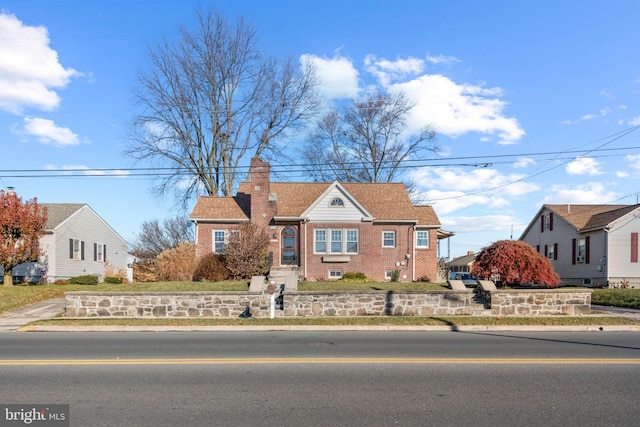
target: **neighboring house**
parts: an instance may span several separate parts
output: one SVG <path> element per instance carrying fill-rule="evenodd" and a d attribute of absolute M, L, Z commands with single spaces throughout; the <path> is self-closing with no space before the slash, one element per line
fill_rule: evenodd
<path fill-rule="evenodd" d="M 241 182 L 236 197 L 199 197 L 190 218 L 195 223 L 198 257 L 211 252 L 218 253 L 224 251 L 229 234 L 243 222 L 250 221 L 267 230 L 270 237 L 271 270 L 288 269 L 297 271 L 299 278 L 311 281 L 338 279 L 348 272 L 362 272 L 369 278 L 377 280 L 389 280 L 397 269 L 400 281 L 436 280 L 438 276 L 437 250 L 440 222 L 431 206 L 417 206 L 412 204 L 403 183 L 326 183 L 270 182 L 270 164 L 254 157 L 251 161 L 251 182 Z"/>
<path fill-rule="evenodd" d="M 466 255 L 455 258 L 448 262 L 448 272 L 470 272 L 471 267 L 475 260 L 477 255 L 473 251 L 469 251 Z"/>
<path fill-rule="evenodd" d="M 519 239 L 531 245 L 551 261 L 561 280 L 561 285 L 581 285 L 603 287 L 614 287 L 625 286 L 640 287 L 640 267 L 638 247 L 638 238 L 640 231 L 640 205 L 593 205 L 549 204 L 542 207 L 525 230 Z"/>
<path fill-rule="evenodd" d="M 128 246 L 126 241 L 121 237 L 94 211 L 86 204 L 50 204 L 42 203 L 47 210 L 48 219 L 45 225 L 46 234 L 40 239 L 40 247 L 43 254 L 37 263 L 24 263 L 14 268 L 13 275 L 18 281 L 39 282 L 40 280 L 52 283 L 59 279 L 67 279 L 71 277 L 83 275 L 96 275 L 103 281 L 106 266 L 115 271 L 121 270 L 126 272 L 128 257 L 127 252 Z"/>

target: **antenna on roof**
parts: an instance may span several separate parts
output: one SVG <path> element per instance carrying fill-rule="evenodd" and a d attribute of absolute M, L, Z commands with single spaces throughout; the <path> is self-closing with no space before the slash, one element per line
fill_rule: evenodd
<path fill-rule="evenodd" d="M 15 194 L 14 187 L 10 186 L 8 186 L 7 189 L 7 194 Z"/>

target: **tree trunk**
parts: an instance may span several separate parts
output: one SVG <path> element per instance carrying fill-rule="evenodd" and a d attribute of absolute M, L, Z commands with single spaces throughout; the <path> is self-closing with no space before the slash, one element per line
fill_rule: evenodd
<path fill-rule="evenodd" d="M 4 274 L 4 286 L 10 287 L 8 286 L 13 286 L 12 274 L 12 270 L 8 271 L 9 272 L 5 271 Z"/>

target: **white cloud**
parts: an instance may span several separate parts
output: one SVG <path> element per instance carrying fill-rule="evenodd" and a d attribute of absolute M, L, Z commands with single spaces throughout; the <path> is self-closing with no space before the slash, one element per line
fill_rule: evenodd
<path fill-rule="evenodd" d="M 359 87 L 358 72 L 353 65 L 352 61 L 345 57 L 337 56 L 330 58 L 321 57 L 309 54 L 305 54 L 300 57 L 302 62 L 309 62 L 317 68 L 318 77 L 320 81 L 321 90 L 326 97 L 330 99 L 355 98 L 359 95 Z"/>
<path fill-rule="evenodd" d="M 444 65 L 450 66 L 456 63 L 458 63 L 462 62 L 461 60 L 455 57 L 451 56 L 438 55 L 434 56 L 430 55 L 427 55 L 426 60 L 428 62 L 437 65 L 443 64 Z"/>
<path fill-rule="evenodd" d="M 457 233 L 471 233 L 489 231 L 503 231 L 508 230 L 517 223 L 520 226 L 519 222 L 513 217 L 508 215 L 485 215 L 483 216 L 453 216 L 441 218 L 441 222 L 444 229 L 448 230 L 452 230 Z"/>
<path fill-rule="evenodd" d="M 506 197 L 518 197 L 539 190 L 537 185 L 521 181 L 525 176 L 515 174 L 505 175 L 494 169 L 485 168 L 468 171 L 457 168 L 421 168 L 412 174 L 411 179 L 418 188 L 424 189 L 420 197 L 436 208 L 437 212 L 444 215 L 464 209 L 480 205 L 491 208 L 503 208 L 511 204 Z"/>
<path fill-rule="evenodd" d="M 434 75 L 423 75 L 411 81 L 396 84 L 390 87 L 390 91 L 402 91 L 417 104 L 407 124 L 416 130 L 425 126 L 425 119 L 436 127 L 437 132 L 454 138 L 469 132 L 477 132 L 488 135 L 497 135 L 500 144 L 511 144 L 516 142 L 526 134 L 517 119 L 506 117 L 503 113 L 507 103 L 498 98 L 502 93 L 501 88 L 486 88 L 482 85 L 459 84 L 440 74 Z"/>
<path fill-rule="evenodd" d="M 575 175 L 598 175 L 603 173 L 600 168 L 600 164 L 595 159 L 586 157 L 578 157 L 573 161 L 567 164 L 565 169 L 568 174 Z"/>
<path fill-rule="evenodd" d="M 438 74 L 421 74 L 425 67 L 425 60 L 412 57 L 392 61 L 369 54 L 364 60 L 364 69 L 374 77 L 380 85 L 384 86 L 391 92 L 404 92 L 416 105 L 407 122 L 408 132 L 417 132 L 428 124 L 434 125 L 437 132 L 454 138 L 470 132 L 477 132 L 483 134 L 482 139 L 489 140 L 488 136 L 497 137 L 499 144 L 513 144 L 526 135 L 517 119 L 505 116 L 504 111 L 508 103 L 500 99 L 504 91 L 498 87 L 486 87 L 484 83 L 475 84 L 459 84 L 445 76 Z M 319 77 L 324 94 L 330 99 L 356 98 L 361 91 L 359 75 L 351 60 L 338 55 L 330 59 L 307 54 L 301 56 L 301 61 L 309 61 L 317 67 Z M 429 57 L 431 62 L 443 61 L 443 58 Z"/>
<path fill-rule="evenodd" d="M 13 15 L 0 12 L 0 31 L 3 41 L 0 45 L 0 109 L 15 114 L 20 114 L 25 107 L 32 107 L 43 110 L 52 110 L 58 107 L 60 103 L 60 96 L 52 89 L 63 88 L 69 83 L 71 78 L 81 74 L 70 68 L 64 68 L 59 62 L 57 52 L 50 48 L 47 29 L 43 27 L 37 27 L 25 25 Z"/>
<path fill-rule="evenodd" d="M 77 134 L 73 133 L 70 129 L 58 126 L 51 120 L 40 118 L 35 118 L 25 117 L 23 120 L 23 128 L 18 130 L 14 129 L 14 133 L 22 135 L 33 136 L 37 138 L 41 143 L 63 146 L 76 145 L 80 142 Z"/>
<path fill-rule="evenodd" d="M 425 66 L 425 61 L 417 58 L 411 57 L 404 59 L 399 59 L 395 61 L 391 61 L 384 59 L 379 59 L 374 55 L 367 55 L 365 59 L 364 66 L 365 70 L 375 76 L 379 84 L 386 87 L 393 81 L 403 80 L 410 76 L 414 76 L 422 72 Z"/>
<path fill-rule="evenodd" d="M 640 125 L 640 116 L 639 116 L 630 120 L 629 125 L 633 126 L 637 126 Z"/>
<path fill-rule="evenodd" d="M 86 176 L 102 176 L 106 177 L 111 176 L 122 178 L 129 176 L 131 172 L 130 171 L 113 169 L 113 170 L 93 169 L 85 165 L 64 165 L 58 168 L 54 165 L 49 164 L 45 166 L 45 170 L 56 171 L 62 171 L 62 175 L 72 175 L 76 174 L 80 172 Z"/>
<path fill-rule="evenodd" d="M 560 204 L 566 203 L 583 204 L 605 204 L 617 199 L 619 194 L 611 191 L 607 191 L 602 183 L 595 182 L 591 182 L 570 188 L 562 185 L 558 185 L 550 187 L 550 194 L 544 198 L 543 203 Z"/>
<path fill-rule="evenodd" d="M 598 118 L 607 116 L 611 111 L 611 109 L 609 108 L 603 108 L 597 113 L 590 113 L 582 116 L 580 120 L 592 120 Z"/>
<path fill-rule="evenodd" d="M 529 166 L 527 165 L 535 164 L 535 162 L 533 159 L 529 158 L 520 158 L 514 163 L 513 167 L 516 168 L 523 168 Z"/>

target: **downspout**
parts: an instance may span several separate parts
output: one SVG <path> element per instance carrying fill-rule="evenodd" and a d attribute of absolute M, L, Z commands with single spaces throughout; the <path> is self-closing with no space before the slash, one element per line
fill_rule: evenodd
<path fill-rule="evenodd" d="M 609 228 L 605 226 L 604 231 L 605 235 L 604 248 L 604 253 L 603 258 L 602 267 L 605 271 L 605 275 L 607 288 L 609 287 L 610 279 L 609 275 L 610 273 L 608 267 L 608 259 L 607 254 L 608 256 L 609 236 Z"/>
<path fill-rule="evenodd" d="M 416 241 L 415 224 L 412 228 L 412 242 L 411 253 L 412 273 L 412 277 L 411 281 L 413 282 L 417 279 L 415 278 L 416 262 Z"/>
<path fill-rule="evenodd" d="M 307 249 L 308 251 L 307 244 L 307 221 L 306 217 L 303 221 L 304 227 L 304 270 L 303 268 L 304 276 L 304 280 L 307 280 Z"/>

